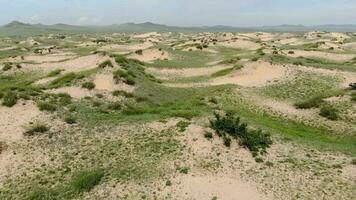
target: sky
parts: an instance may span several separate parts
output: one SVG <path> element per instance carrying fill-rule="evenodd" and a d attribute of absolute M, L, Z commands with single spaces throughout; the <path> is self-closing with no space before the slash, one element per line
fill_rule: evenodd
<path fill-rule="evenodd" d="M 5 24 L 15 20 L 30 23 L 37 23 L 50 24 L 63 23 L 77 25 L 101 25 L 118 24 L 130 22 L 138 23 L 149 22 L 171 25 L 184 26 L 205 26 L 215 25 L 248 26 L 276 25 L 287 24 L 319 25 L 324 24 L 356 24 L 356 0 L 0 0 L 0 24 Z"/>

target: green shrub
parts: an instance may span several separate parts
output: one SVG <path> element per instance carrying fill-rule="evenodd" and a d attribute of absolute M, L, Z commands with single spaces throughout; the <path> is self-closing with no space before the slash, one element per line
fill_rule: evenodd
<path fill-rule="evenodd" d="M 58 99 L 58 103 L 63 106 L 66 106 L 72 103 L 72 97 L 67 93 L 60 93 L 58 94 L 57 95 Z"/>
<path fill-rule="evenodd" d="M 112 69 L 113 65 L 112 62 L 109 60 L 107 60 L 103 62 L 98 65 L 99 68 L 111 67 Z"/>
<path fill-rule="evenodd" d="M 113 91 L 112 94 L 114 96 L 119 96 L 120 95 L 128 98 L 132 98 L 135 96 L 133 95 L 135 94 L 131 93 L 125 91 L 119 90 L 115 90 L 117 91 Z"/>
<path fill-rule="evenodd" d="M 119 102 L 113 102 L 109 104 L 108 105 L 108 109 L 112 110 L 116 110 L 116 111 L 121 109 L 122 107 L 121 103 Z"/>
<path fill-rule="evenodd" d="M 12 69 L 12 65 L 9 63 L 5 63 L 3 68 L 2 69 L 3 71 L 7 71 Z"/>
<path fill-rule="evenodd" d="M 89 191 L 93 188 L 98 184 L 99 184 L 101 180 L 104 176 L 104 174 L 103 170 L 99 169 L 94 169 L 96 170 L 88 170 L 79 172 L 78 174 L 73 177 L 69 184 L 69 185 L 71 189 L 70 191 L 76 194 Z"/>
<path fill-rule="evenodd" d="M 223 138 L 225 146 L 230 146 L 231 142 L 230 136 L 235 139 L 240 140 L 242 145 L 247 148 L 255 155 L 259 153 L 264 153 L 266 149 L 273 143 L 271 139 L 270 134 L 264 133 L 260 130 L 248 130 L 247 124 L 240 122 L 240 118 L 231 112 L 227 112 L 224 116 L 214 112 L 215 119 L 210 120 L 210 127 L 216 131 L 217 135 Z"/>
<path fill-rule="evenodd" d="M 135 81 L 133 78 L 134 77 L 128 76 L 124 81 L 126 84 L 131 85 L 135 85 L 136 82 Z"/>
<path fill-rule="evenodd" d="M 30 126 L 29 126 L 24 134 L 24 135 L 28 136 L 32 136 L 39 133 L 45 133 L 49 131 L 50 129 L 46 124 L 40 123 L 38 122 L 34 124 Z"/>
<path fill-rule="evenodd" d="M 57 78 L 49 83 L 49 87 L 52 88 L 57 88 L 65 85 L 69 85 L 72 82 L 77 79 L 78 79 L 82 78 L 76 74 L 72 72 L 70 73 L 69 73 Z"/>
<path fill-rule="evenodd" d="M 319 115 L 324 117 L 330 120 L 337 120 L 339 117 L 337 111 L 338 113 L 337 109 L 329 105 L 327 105 L 323 106 L 320 110 L 320 111 Z"/>
<path fill-rule="evenodd" d="M 56 108 L 57 110 L 56 105 L 53 104 L 48 102 L 42 101 L 41 101 L 37 103 L 37 107 L 38 107 L 40 111 L 47 111 L 52 112 L 56 110 Z"/>
<path fill-rule="evenodd" d="M 322 97 L 320 96 L 316 97 L 314 97 L 310 99 L 300 102 L 295 103 L 294 106 L 299 109 L 305 109 L 316 108 L 320 107 L 323 102 L 324 104 L 324 101 Z"/>
<path fill-rule="evenodd" d="M 82 84 L 82 88 L 87 88 L 85 89 L 91 90 L 95 88 L 95 84 L 92 82 L 86 82 Z"/>
<path fill-rule="evenodd" d="M 178 167 L 177 170 L 178 172 L 184 174 L 188 174 L 189 170 L 189 168 L 187 167 Z"/>
<path fill-rule="evenodd" d="M 356 83 L 350 83 L 349 86 L 352 90 L 356 90 Z"/>
<path fill-rule="evenodd" d="M 143 50 L 141 49 L 137 50 L 134 52 L 139 55 L 143 55 Z"/>
<path fill-rule="evenodd" d="M 176 125 L 176 126 L 180 132 L 184 132 L 186 129 L 190 124 L 190 122 L 186 121 L 179 121 Z"/>
<path fill-rule="evenodd" d="M 351 101 L 352 101 L 356 102 L 356 92 L 352 92 L 354 93 L 351 93 Z"/>
<path fill-rule="evenodd" d="M 210 132 L 205 132 L 204 137 L 208 139 L 212 139 L 213 138 L 213 134 Z"/>
<path fill-rule="evenodd" d="M 7 94 L 6 92 L 2 98 L 2 105 L 9 107 L 10 107 L 14 106 L 17 102 L 18 98 L 16 94 L 17 93 L 11 92 L 7 92 Z"/>
<path fill-rule="evenodd" d="M 64 117 L 64 121 L 68 124 L 73 124 L 77 123 L 76 118 L 73 116 L 69 114 L 68 114 Z"/>
<path fill-rule="evenodd" d="M 54 70 L 48 73 L 47 76 L 48 77 L 53 77 L 58 75 L 64 70 L 58 69 L 56 70 Z"/>

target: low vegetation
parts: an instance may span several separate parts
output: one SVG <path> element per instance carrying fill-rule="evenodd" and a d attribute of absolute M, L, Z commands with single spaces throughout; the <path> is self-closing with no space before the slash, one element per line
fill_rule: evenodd
<path fill-rule="evenodd" d="M 253 156 L 257 156 L 260 153 L 265 153 L 267 148 L 272 144 L 272 140 L 270 134 L 262 132 L 262 130 L 249 130 L 247 124 L 240 122 L 240 118 L 233 112 L 227 112 L 224 116 L 214 112 L 215 119 L 210 120 L 210 127 L 215 130 L 218 136 L 223 138 L 225 146 L 231 146 L 231 138 L 235 139 L 240 141 L 242 145 L 249 149 L 252 153 Z"/>

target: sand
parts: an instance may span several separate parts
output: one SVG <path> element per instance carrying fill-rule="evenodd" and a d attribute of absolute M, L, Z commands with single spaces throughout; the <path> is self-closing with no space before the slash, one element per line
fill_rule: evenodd
<path fill-rule="evenodd" d="M 151 74 L 152 74 L 161 79 L 171 79 L 187 77 L 200 76 L 210 75 L 221 70 L 226 69 L 231 67 L 226 66 L 222 65 L 217 65 L 212 67 L 196 68 L 187 68 L 177 69 L 159 68 L 147 67 L 145 71 Z"/>
<path fill-rule="evenodd" d="M 119 90 L 129 92 L 133 92 L 135 88 L 134 86 L 131 86 L 122 82 L 116 83 L 115 82 L 115 81 L 112 74 L 99 74 L 95 76 L 94 80 L 94 84 L 96 85 L 95 89 L 97 92 L 97 90 L 105 92 L 111 92 L 117 90 Z"/>
<path fill-rule="evenodd" d="M 40 111 L 34 103 L 28 101 L 28 102 L 19 101 L 17 104 L 10 108 L 8 107 L 0 106 L 0 141 L 8 141 L 12 142 L 20 140 L 23 138 L 23 134 L 25 130 L 24 126 L 27 126 L 31 122 L 39 118 L 43 118 L 44 114 Z"/>
<path fill-rule="evenodd" d="M 67 60 L 63 62 L 53 63 L 32 64 L 24 64 L 24 68 L 26 68 L 34 70 L 40 70 L 51 71 L 57 69 L 61 69 L 67 72 L 77 72 L 85 70 L 87 70 L 95 68 L 102 62 L 108 59 L 106 57 L 96 54 L 93 55 L 91 55 L 79 57 L 71 60 Z"/>
<path fill-rule="evenodd" d="M 318 51 L 312 51 L 296 50 L 292 50 L 290 51 L 294 51 L 294 54 L 288 54 L 288 53 L 290 50 L 284 50 L 283 53 L 284 53 L 291 57 L 301 57 L 316 58 L 320 58 L 329 60 L 333 61 L 342 62 L 348 61 L 354 58 L 356 56 L 353 54 L 344 54 L 330 53 Z"/>
<path fill-rule="evenodd" d="M 280 65 L 273 65 L 266 62 L 260 61 L 258 62 L 254 62 L 246 64 L 243 69 L 236 71 L 236 72 L 224 77 L 220 77 L 213 80 L 211 82 L 212 85 L 233 84 L 249 87 L 259 86 L 263 86 L 269 83 L 273 83 L 274 80 L 278 80 L 286 77 L 288 72 L 287 68 Z"/>
<path fill-rule="evenodd" d="M 171 57 L 168 52 L 164 51 L 160 51 L 157 49 L 146 49 L 148 50 L 143 50 L 142 55 L 140 55 L 136 53 L 134 53 L 127 57 L 139 60 L 143 62 L 146 62 L 151 63 L 156 60 L 167 60 L 171 59 Z"/>
<path fill-rule="evenodd" d="M 66 60 L 75 58 L 76 56 L 75 54 L 67 53 L 56 53 L 56 54 L 38 55 L 32 55 L 26 56 L 24 57 L 24 61 L 39 63 L 50 62 L 59 62 L 64 61 Z"/>
<path fill-rule="evenodd" d="M 235 40 L 237 41 L 222 42 L 218 42 L 217 45 L 218 45 L 230 48 L 236 48 L 252 50 L 256 50 L 262 47 L 260 44 L 251 41 L 245 40 Z"/>

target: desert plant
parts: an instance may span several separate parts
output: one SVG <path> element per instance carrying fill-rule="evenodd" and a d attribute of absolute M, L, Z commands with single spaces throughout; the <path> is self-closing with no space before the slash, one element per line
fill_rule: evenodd
<path fill-rule="evenodd" d="M 80 193 L 84 192 L 89 191 L 97 185 L 101 180 L 104 176 L 104 171 L 101 169 L 95 169 L 93 170 L 88 170 L 82 171 L 76 174 L 72 179 L 69 184 L 70 189 L 71 193 L 77 194 Z"/>
<path fill-rule="evenodd" d="M 108 109 L 112 110 L 116 110 L 116 111 L 121 109 L 122 107 L 121 103 L 119 102 L 113 102 L 108 104 Z"/>
<path fill-rule="evenodd" d="M 134 52 L 139 55 L 143 55 L 143 50 L 141 49 L 137 50 Z"/>
<path fill-rule="evenodd" d="M 73 124 L 77 123 L 76 118 L 73 116 L 69 114 L 68 114 L 64 116 L 64 121 L 68 124 Z"/>
<path fill-rule="evenodd" d="M 64 70 L 60 69 L 56 69 L 58 70 L 54 70 L 48 73 L 47 76 L 48 77 L 53 77 L 58 75 Z"/>
<path fill-rule="evenodd" d="M 352 90 L 356 90 L 356 83 L 350 83 L 349 86 Z"/>
<path fill-rule="evenodd" d="M 307 100 L 295 103 L 294 106 L 299 109 L 305 109 L 316 108 L 320 107 L 323 102 L 324 104 L 324 101 L 322 97 L 320 96 L 316 96 L 318 97 L 314 97 Z"/>
<path fill-rule="evenodd" d="M 213 134 L 210 132 L 205 132 L 204 135 L 204 137 L 208 139 L 212 139 L 213 138 Z"/>
<path fill-rule="evenodd" d="M 111 61 L 109 60 L 107 60 L 103 62 L 98 65 L 99 68 L 112 67 L 113 67 L 113 65 Z"/>
<path fill-rule="evenodd" d="M 5 63 L 2 69 L 3 71 L 7 71 L 11 69 L 12 69 L 12 67 L 11 63 Z"/>
<path fill-rule="evenodd" d="M 85 89 L 91 90 L 95 88 L 95 84 L 92 82 L 85 82 L 82 84 L 82 88 L 87 88 Z"/>
<path fill-rule="evenodd" d="M 37 103 L 37 107 L 38 107 L 40 111 L 47 111 L 52 112 L 56 110 L 57 109 L 55 104 L 43 101 L 41 101 Z"/>
<path fill-rule="evenodd" d="M 28 127 L 24 134 L 24 135 L 28 136 L 32 136 L 39 133 L 45 133 L 49 131 L 50 129 L 46 124 L 39 122 L 37 122 Z"/>
<path fill-rule="evenodd" d="M 337 120 L 339 118 L 337 109 L 333 107 L 330 105 L 327 105 L 323 106 L 320 110 L 320 111 L 319 115 L 324 117 L 330 120 Z"/>
<path fill-rule="evenodd" d="M 176 126 L 180 132 L 184 132 L 189 125 L 190 125 L 190 122 L 186 121 L 181 121 L 177 123 Z"/>
<path fill-rule="evenodd" d="M 12 92 L 8 92 L 4 94 L 2 98 L 3 99 L 2 101 L 2 105 L 9 107 L 10 107 L 14 106 L 17 102 L 18 98 L 16 94 L 17 93 Z"/>
<path fill-rule="evenodd" d="M 135 81 L 132 76 L 128 76 L 124 81 L 126 84 L 131 85 L 135 85 L 136 82 Z"/>
<path fill-rule="evenodd" d="M 214 112 L 215 119 L 210 120 L 210 127 L 216 131 L 218 136 L 222 137 L 226 146 L 229 146 L 231 142 L 230 140 L 230 136 L 235 139 L 240 140 L 242 145 L 247 148 L 255 155 L 259 153 L 264 153 L 266 149 L 272 144 L 272 141 L 269 134 L 264 133 L 260 130 L 247 130 L 247 123 L 241 123 L 239 117 L 232 112 L 227 112 L 224 116 Z"/>

